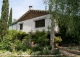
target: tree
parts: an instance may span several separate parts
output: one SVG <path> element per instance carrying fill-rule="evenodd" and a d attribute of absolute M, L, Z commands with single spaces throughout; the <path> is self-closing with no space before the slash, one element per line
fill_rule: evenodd
<path fill-rule="evenodd" d="M 50 39 L 50 43 L 52 47 L 52 52 L 54 49 L 54 34 L 55 36 L 54 28 L 56 23 L 55 20 L 57 21 L 57 18 L 54 16 L 57 16 L 53 14 L 53 4 L 54 0 L 45 0 L 45 3 L 47 3 L 46 6 L 48 3 L 49 8 L 49 12 L 51 21 L 51 26 Z M 55 5 L 55 10 L 56 10 L 56 6 Z M 55 11 L 55 12 L 56 12 L 56 11 Z"/>
<path fill-rule="evenodd" d="M 1 17 L 0 19 L 0 42 L 1 40 Z"/>
<path fill-rule="evenodd" d="M 11 23 L 12 25 L 12 9 L 11 7 L 10 12 L 8 23 L 8 27 Z"/>
<path fill-rule="evenodd" d="M 50 16 L 51 16 L 52 26 L 53 28 L 55 23 L 54 20 L 56 20 L 57 21 L 60 28 L 60 31 L 62 35 L 62 39 L 65 43 L 67 40 L 71 42 L 76 42 L 74 43 L 78 42 L 79 44 L 80 40 L 80 35 L 79 37 L 80 33 L 80 28 L 79 30 L 80 24 L 79 26 L 80 22 L 80 0 L 46 0 L 48 4 Z M 52 27 L 51 32 L 53 32 L 54 32 Z M 55 36 L 51 37 L 51 40 L 53 37 Z M 54 35 L 52 33 L 50 34 Z M 54 41 L 53 40 L 53 42 L 54 42 Z"/>
<path fill-rule="evenodd" d="M 57 13 L 59 14 L 56 14 L 60 17 L 58 18 L 59 20 L 58 21 L 60 26 L 60 30 L 62 34 L 63 43 L 66 42 L 64 43 L 69 42 L 69 44 L 72 43 L 79 43 L 80 41 L 80 36 L 79 38 L 80 32 L 78 31 L 80 31 L 79 27 L 80 27 L 79 23 L 80 25 L 80 17 L 79 19 L 80 15 L 79 12 L 80 14 L 80 3 L 79 5 L 80 1 L 80 0 L 62 0 L 61 2 L 59 1 L 57 5 L 58 6 L 60 6 L 56 8 L 58 8 Z"/>
<path fill-rule="evenodd" d="M 9 7 L 9 1 L 7 0 L 3 0 L 2 10 L 1 15 L 1 37 L 3 41 L 3 36 L 6 35 L 8 26 L 8 19 Z"/>

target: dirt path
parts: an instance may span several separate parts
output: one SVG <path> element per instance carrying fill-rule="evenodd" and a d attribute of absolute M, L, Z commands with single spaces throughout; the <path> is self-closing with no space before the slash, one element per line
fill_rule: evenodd
<path fill-rule="evenodd" d="M 80 53 L 79 51 L 77 55 L 76 51 L 77 52 L 76 50 L 74 53 L 70 51 L 72 50 L 69 50 L 65 47 L 59 47 L 60 52 L 67 57 L 80 57 Z"/>

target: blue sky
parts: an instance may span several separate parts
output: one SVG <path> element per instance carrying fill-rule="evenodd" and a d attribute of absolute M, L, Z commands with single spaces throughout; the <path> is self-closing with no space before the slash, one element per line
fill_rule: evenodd
<path fill-rule="evenodd" d="M 41 10 L 45 10 L 45 3 L 44 5 L 43 0 L 9 0 L 10 9 L 12 6 L 13 12 L 13 19 L 17 19 L 21 17 L 25 12 L 29 10 L 29 6 L 33 6 L 33 9 L 35 9 L 39 10 L 37 9 Z M 2 1 L 4 0 L 0 0 L 0 15 L 1 17 L 1 13 Z"/>

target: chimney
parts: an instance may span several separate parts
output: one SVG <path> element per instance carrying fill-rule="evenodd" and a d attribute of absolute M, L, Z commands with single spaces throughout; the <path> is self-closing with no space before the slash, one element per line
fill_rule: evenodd
<path fill-rule="evenodd" d="M 29 10 L 32 10 L 32 6 L 29 6 Z"/>

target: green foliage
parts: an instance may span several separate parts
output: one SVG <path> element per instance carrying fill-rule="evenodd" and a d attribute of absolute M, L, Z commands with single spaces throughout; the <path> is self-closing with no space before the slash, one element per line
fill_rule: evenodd
<path fill-rule="evenodd" d="M 10 10 L 9 20 L 8 21 L 8 25 L 12 24 L 12 7 Z"/>
<path fill-rule="evenodd" d="M 2 10 L 1 15 L 1 28 L 0 26 L 1 30 L 1 37 L 2 39 L 0 40 L 3 40 L 3 36 L 5 36 L 7 34 L 8 24 L 7 25 L 8 19 L 9 7 L 9 1 L 7 0 L 3 0 Z"/>
<path fill-rule="evenodd" d="M 45 32 L 44 30 L 43 31 L 37 31 L 34 33 L 31 32 L 27 35 L 25 37 L 22 38 L 22 40 L 19 37 L 21 35 L 21 36 L 24 35 L 25 33 L 20 31 L 16 31 L 16 30 L 10 30 L 8 31 L 8 34 L 5 35 L 3 41 L 0 43 L 0 50 L 9 50 L 9 51 L 12 51 L 14 53 L 14 52 L 19 52 L 17 53 L 19 55 L 22 54 L 22 51 L 25 51 L 26 53 L 28 53 L 28 54 L 32 54 L 32 55 L 39 55 L 39 54 L 50 54 L 50 51 L 49 50 L 51 50 L 51 47 L 48 46 L 49 41 L 48 41 L 48 38 L 47 38 L 47 32 Z M 31 42 L 34 42 L 33 46 L 32 46 Z M 40 37 L 40 36 L 42 36 Z M 41 38 L 41 37 L 43 37 Z M 41 40 L 43 40 L 41 41 Z M 46 41 L 44 42 L 44 41 Z M 39 36 L 39 37 L 38 36 Z M 44 38 L 44 39 L 43 39 Z M 46 40 L 47 40 L 47 41 Z"/>
<path fill-rule="evenodd" d="M 6 34 L 3 39 L 3 41 L 1 41 L 0 46 L 0 50 L 7 50 L 11 51 L 11 43 L 8 37 L 7 36 Z"/>
<path fill-rule="evenodd" d="M 49 54 L 49 50 L 47 46 L 45 47 L 44 48 L 42 52 L 44 55 L 48 55 Z"/>
<path fill-rule="evenodd" d="M 79 41 L 80 43 L 80 27 L 79 29 L 80 25 L 79 26 L 80 22 L 80 0 L 44 0 L 48 3 L 50 16 L 52 23 L 51 25 L 54 26 L 55 22 L 53 21 L 56 20 L 60 28 L 60 32 L 62 35 L 61 36 L 63 41 L 62 42 L 67 44 L 68 41 L 70 43 L 68 44 L 77 43 L 75 44 L 80 44 Z"/>
<path fill-rule="evenodd" d="M 23 40 L 22 39 L 23 44 L 27 46 L 28 47 L 32 46 L 31 45 L 31 41 L 32 35 L 30 32 L 27 36 L 25 36 Z"/>
<path fill-rule="evenodd" d="M 34 51 L 36 52 L 32 52 L 31 55 L 41 55 L 43 53 L 40 51 Z"/>
<path fill-rule="evenodd" d="M 59 36 L 55 37 L 57 36 L 54 36 L 54 42 L 58 43 L 62 41 L 61 37 Z"/>
<path fill-rule="evenodd" d="M 17 39 L 22 40 L 22 38 L 27 34 L 24 32 L 13 30 L 9 30 L 7 36 L 9 36 L 9 39 L 12 40 Z"/>
<path fill-rule="evenodd" d="M 61 54 L 59 50 L 60 49 L 55 49 L 53 53 L 55 55 Z"/>
<path fill-rule="evenodd" d="M 34 51 L 32 52 L 41 51 L 42 51 L 43 48 L 39 46 L 33 46 L 31 49 Z"/>
<path fill-rule="evenodd" d="M 48 45 L 49 43 L 48 33 L 43 30 L 44 31 L 38 31 L 38 29 L 35 33 L 31 32 L 26 36 L 25 36 L 23 40 L 22 38 L 22 43 L 26 46 L 28 47 L 26 48 L 30 48 L 34 51 L 41 51 L 42 50 L 44 46 Z M 34 42 L 34 44 L 31 43 Z"/>
<path fill-rule="evenodd" d="M 39 44 L 40 46 L 44 46 L 48 44 L 49 42 L 49 40 L 47 36 L 48 36 L 47 31 L 46 33 L 43 29 L 43 31 L 37 31 L 34 33 L 30 32 L 25 38 L 24 36 L 23 42 L 24 44 L 30 46 L 32 41 L 33 42 L 36 44 Z"/>
<path fill-rule="evenodd" d="M 14 43 L 15 45 L 15 50 L 18 51 L 23 49 L 24 48 L 22 42 L 20 40 L 16 39 Z"/>
<path fill-rule="evenodd" d="M 8 34 L 6 35 L 9 37 L 9 41 L 10 39 L 12 46 L 13 44 L 12 49 L 14 48 L 16 51 L 22 50 L 25 50 L 26 47 L 23 45 L 22 40 L 25 34 L 26 36 L 26 33 L 24 32 L 13 30 L 9 30 Z"/>
<path fill-rule="evenodd" d="M 48 36 L 47 31 L 46 33 L 43 29 L 43 31 L 36 31 L 32 36 L 32 41 L 40 45 L 40 46 L 44 46 L 48 44 L 49 43 L 49 39 L 46 37 Z"/>
<path fill-rule="evenodd" d="M 9 30 L 7 34 L 4 36 L 3 41 L 1 41 L 0 46 L 1 51 L 3 49 L 11 51 L 17 51 L 22 50 L 26 50 L 26 46 L 24 46 L 21 40 L 21 36 L 22 37 L 27 33 L 23 32 L 14 30 Z"/>
<path fill-rule="evenodd" d="M 32 51 L 31 49 L 27 49 L 26 51 L 29 55 L 30 53 L 31 55 Z"/>

